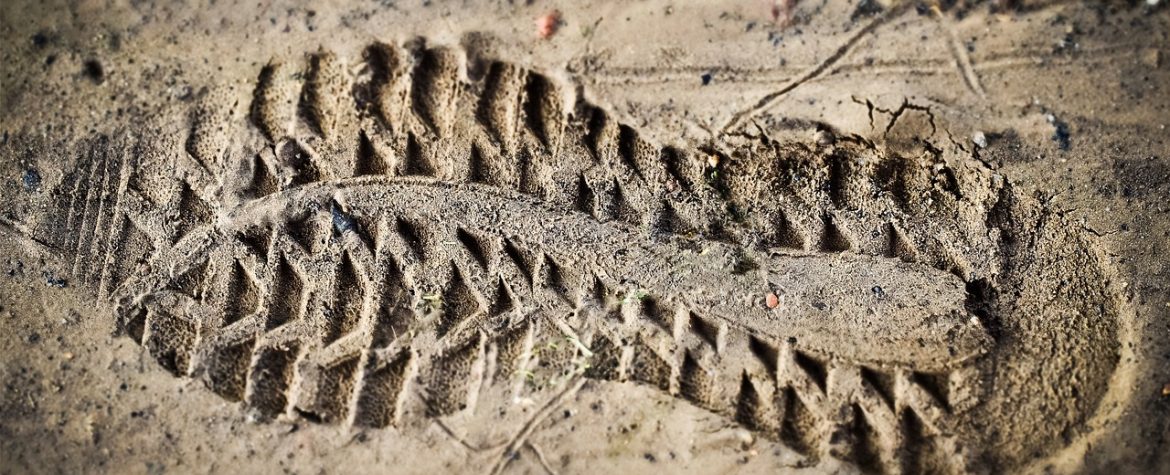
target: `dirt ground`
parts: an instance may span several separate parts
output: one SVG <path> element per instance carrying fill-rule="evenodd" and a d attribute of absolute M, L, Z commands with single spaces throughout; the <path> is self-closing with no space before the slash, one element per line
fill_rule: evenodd
<path fill-rule="evenodd" d="M 1170 473 L 1170 258 L 1170 13 L 1165 2 L 908 2 L 832 0 L 493 2 L 156 2 L 12 0 L 0 8 L 0 473 L 741 473 Z"/>

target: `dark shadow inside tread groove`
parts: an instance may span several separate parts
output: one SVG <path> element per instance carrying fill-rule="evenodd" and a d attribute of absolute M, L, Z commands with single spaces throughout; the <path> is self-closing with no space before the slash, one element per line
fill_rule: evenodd
<path fill-rule="evenodd" d="M 454 50 L 446 48 L 433 48 L 423 50 L 419 53 L 418 66 L 415 70 L 411 95 L 414 111 L 429 128 L 441 136 L 445 136 L 449 111 L 458 85 L 458 59 Z"/>
<path fill-rule="evenodd" d="M 413 360 L 409 351 L 404 351 L 378 366 L 373 355 L 370 356 L 360 392 L 355 406 L 354 423 L 359 426 L 377 428 L 395 425 L 400 421 L 404 401 L 409 383 L 409 370 Z"/>
<path fill-rule="evenodd" d="M 293 175 L 291 183 L 294 186 L 309 184 L 322 180 L 322 175 L 309 151 L 295 140 L 286 140 L 280 145 L 277 155 L 282 164 L 292 170 Z"/>
<path fill-rule="evenodd" d="M 333 304 L 327 310 L 326 318 L 327 326 L 322 333 L 322 343 L 328 344 L 333 342 L 353 331 L 359 322 L 365 296 L 364 283 L 349 253 L 345 253 L 336 272 Z"/>
<path fill-rule="evenodd" d="M 466 282 L 463 272 L 452 262 L 452 277 L 442 296 L 442 315 L 437 329 L 440 336 L 445 334 L 454 329 L 457 325 L 481 312 L 482 308 L 480 301 L 472 287 Z"/>
<path fill-rule="evenodd" d="M 781 399 L 783 411 L 783 416 L 781 420 L 779 437 L 781 441 L 803 455 L 815 459 L 818 453 L 819 438 L 816 429 L 819 422 L 815 416 L 811 413 L 792 388 L 784 388 L 781 392 Z"/>
<path fill-rule="evenodd" d="M 255 339 L 249 339 L 241 342 L 222 346 L 215 350 L 210 359 L 206 364 L 205 384 L 214 392 L 231 401 L 240 401 L 244 399 L 248 375 L 248 371 L 255 345 Z"/>
<path fill-rule="evenodd" d="M 383 157 L 381 157 L 366 133 L 365 130 L 361 130 L 359 134 L 357 152 L 356 150 L 354 176 L 373 175 L 386 175 L 389 168 L 386 164 Z"/>
<path fill-rule="evenodd" d="M 633 360 L 630 367 L 630 378 L 667 392 L 670 388 L 671 366 L 649 346 L 644 342 L 640 341 L 635 344 Z"/>
<path fill-rule="evenodd" d="M 406 149 L 403 162 L 402 175 L 432 176 L 436 175 L 436 168 L 431 158 L 415 134 L 408 132 Z"/>
<path fill-rule="evenodd" d="M 802 352 L 796 351 L 794 354 L 794 360 L 797 366 L 805 372 L 820 389 L 823 393 L 826 387 L 828 371 L 825 364 Z"/>
<path fill-rule="evenodd" d="M 836 253 L 843 252 L 852 251 L 855 247 L 853 239 L 837 224 L 835 219 L 831 217 L 826 217 L 824 221 L 824 230 L 819 248 L 824 252 L 832 252 Z"/>
<path fill-rule="evenodd" d="M 184 236 L 193 228 L 197 226 L 209 223 L 214 215 L 211 206 L 193 191 L 188 183 L 184 181 L 180 185 L 181 189 L 180 194 L 180 201 L 178 206 L 179 214 L 179 225 L 176 231 L 176 240 L 180 239 Z"/>
<path fill-rule="evenodd" d="M 312 401 L 301 401 L 296 409 L 300 413 L 311 418 L 316 417 L 318 421 L 327 423 L 341 421 L 346 418 L 350 409 L 350 399 L 355 389 L 357 372 L 361 354 L 346 357 L 340 361 L 319 369 L 316 373 L 315 397 Z M 308 407 L 304 406 L 308 402 Z"/>
<path fill-rule="evenodd" d="M 779 358 L 779 349 L 752 334 L 749 338 L 749 348 L 755 357 L 760 360 L 771 374 L 775 374 L 777 370 Z"/>
<path fill-rule="evenodd" d="M 459 241 L 475 261 L 482 269 L 487 270 L 489 266 L 487 254 L 484 244 L 481 240 L 462 228 L 458 228 L 456 232 L 456 236 Z"/>
<path fill-rule="evenodd" d="M 948 374 L 934 374 L 914 372 L 911 379 L 915 384 L 924 389 L 944 408 L 949 410 L 949 387 L 950 383 Z"/>
<path fill-rule="evenodd" d="M 419 227 L 413 222 L 403 218 L 398 218 L 396 222 L 396 230 L 413 254 L 413 258 L 417 261 L 422 261 L 426 260 L 428 256 L 426 250 L 428 244 L 423 235 Z"/>
<path fill-rule="evenodd" d="M 715 409 L 715 402 L 720 396 L 711 375 L 690 352 L 686 351 L 683 356 L 683 361 L 680 370 L 679 388 L 680 394 L 700 407 L 710 409 Z"/>
<path fill-rule="evenodd" d="M 277 262 L 277 266 L 268 304 L 269 309 L 266 328 L 270 330 L 301 318 L 302 306 L 302 300 L 304 296 L 304 279 L 299 272 L 290 264 L 285 256 L 281 255 Z"/>
<path fill-rule="evenodd" d="M 172 282 L 167 285 L 167 288 L 177 291 L 198 300 L 203 298 L 205 280 L 207 279 L 208 267 L 208 263 L 205 261 L 185 271 L 176 277 Z"/>
<path fill-rule="evenodd" d="M 861 470 L 867 473 L 883 473 L 884 464 L 881 458 L 881 453 L 879 435 L 866 418 L 864 411 L 855 403 L 850 406 L 850 418 L 852 422 L 848 428 L 849 450 L 843 458 L 855 462 Z"/>
<path fill-rule="evenodd" d="M 495 300 L 492 303 L 489 311 L 491 316 L 497 316 L 505 314 L 516 308 L 516 300 L 511 290 L 501 277 L 498 281 Z"/>
<path fill-rule="evenodd" d="M 268 164 L 259 155 L 255 155 L 252 162 L 252 178 L 249 190 L 255 198 L 259 198 L 273 194 L 279 190 L 279 186 L 275 175 Z"/>
<path fill-rule="evenodd" d="M 231 270 L 223 322 L 222 326 L 227 326 L 257 311 L 260 304 L 260 296 L 259 289 L 252 277 L 238 260 L 233 260 L 233 265 Z"/>
<path fill-rule="evenodd" d="M 190 369 L 198 330 L 195 324 L 185 318 L 165 313 L 148 311 L 146 317 L 147 333 L 144 345 L 161 366 L 177 376 L 186 375 Z"/>
<path fill-rule="evenodd" d="M 734 420 L 739 423 L 750 429 L 762 431 L 767 430 L 767 415 L 764 410 L 763 401 L 750 376 L 746 372 L 741 376 L 739 389 L 736 403 Z"/>
<path fill-rule="evenodd" d="M 287 407 L 290 387 L 295 369 L 295 363 L 299 357 L 300 347 L 296 344 L 289 344 L 262 348 L 258 353 L 252 368 L 248 384 L 248 406 L 254 409 L 262 420 L 272 419 L 284 413 Z"/>
<path fill-rule="evenodd" d="M 863 384 L 875 391 L 887 407 L 894 408 L 894 389 L 895 383 L 893 375 L 888 374 L 870 369 L 865 367 L 860 367 L 860 374 Z"/>
<path fill-rule="evenodd" d="M 474 392 L 483 369 L 484 343 L 483 338 L 477 337 L 435 357 L 431 365 L 430 373 L 425 376 L 425 392 L 423 396 L 427 404 L 427 414 L 433 417 L 448 415 L 468 408 L 474 401 Z"/>

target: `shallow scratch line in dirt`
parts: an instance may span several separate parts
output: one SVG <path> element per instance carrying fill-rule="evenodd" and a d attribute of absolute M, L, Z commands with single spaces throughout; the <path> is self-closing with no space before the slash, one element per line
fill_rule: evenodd
<path fill-rule="evenodd" d="M 547 474 L 552 475 L 559 475 L 551 466 L 540 448 L 532 441 L 526 441 L 525 446 L 531 450 L 532 450 L 535 455 Z"/>
<path fill-rule="evenodd" d="M 21 224 L 4 217 L 0 217 L 0 230 L 4 230 L 11 235 L 31 244 L 39 250 L 46 253 L 51 257 L 56 257 L 61 255 L 61 251 L 55 247 L 36 238 Z"/>
<path fill-rule="evenodd" d="M 440 419 L 436 418 L 434 420 L 437 426 L 449 436 L 470 451 L 479 453 L 494 450 L 504 446 L 507 442 L 501 442 L 485 447 L 477 447 L 458 435 Z"/>
<path fill-rule="evenodd" d="M 964 46 L 955 28 L 948 18 L 944 16 L 937 4 L 931 6 L 931 10 L 941 26 L 948 34 L 950 50 L 955 60 L 955 64 L 962 79 L 969 89 L 981 98 L 986 98 L 986 93 L 981 84 L 978 75 Z"/>
<path fill-rule="evenodd" d="M 520 430 L 499 457 L 489 473 L 493 475 L 500 474 L 511 458 L 509 455 L 514 453 L 525 444 L 529 435 L 534 431 L 538 424 L 544 420 L 567 399 L 578 391 L 586 382 L 585 378 L 578 376 L 575 381 L 551 400 L 526 423 Z"/>
<path fill-rule="evenodd" d="M 737 127 L 747 119 L 752 117 L 775 105 L 782 97 L 802 84 L 820 75 L 851 51 L 860 40 L 874 31 L 879 27 L 898 16 L 908 8 L 911 2 L 905 2 L 874 18 L 862 28 L 852 35 L 830 56 L 816 65 L 812 68 L 789 82 L 776 91 L 766 95 L 750 108 L 735 113 L 726 125 L 722 128 L 722 132 L 726 133 Z"/>

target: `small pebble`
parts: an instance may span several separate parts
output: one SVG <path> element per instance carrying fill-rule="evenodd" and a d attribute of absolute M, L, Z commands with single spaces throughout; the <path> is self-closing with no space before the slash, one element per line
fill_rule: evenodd
<path fill-rule="evenodd" d="M 105 80 L 105 71 L 101 63 L 95 59 L 85 60 L 83 64 L 83 74 L 95 83 L 100 84 Z"/>
<path fill-rule="evenodd" d="M 346 232 L 355 230 L 357 226 L 353 218 L 346 214 L 338 205 L 334 204 L 331 210 L 332 222 L 335 232 L 339 235 L 345 234 Z"/>
<path fill-rule="evenodd" d="M 1155 48 L 1147 48 L 1142 55 L 1142 62 L 1146 65 L 1152 68 L 1160 68 L 1162 61 L 1162 55 L 1161 51 Z"/>
<path fill-rule="evenodd" d="M 41 177 L 37 171 L 33 169 L 26 169 L 22 176 L 22 182 L 26 191 L 35 191 L 39 189 L 41 184 Z"/>
<path fill-rule="evenodd" d="M 768 293 L 766 297 L 766 305 L 769 309 L 773 309 L 779 306 L 780 302 L 779 297 L 774 293 Z"/>
<path fill-rule="evenodd" d="M 818 145 L 822 146 L 826 146 L 831 145 L 835 142 L 835 138 L 832 132 L 825 130 L 817 130 L 814 135 L 814 139 Z"/>
<path fill-rule="evenodd" d="M 1057 143 L 1061 150 L 1068 150 L 1070 146 L 1070 131 L 1067 123 L 1057 118 L 1054 114 L 1048 113 L 1045 117 L 1048 122 L 1053 125 L 1055 130 L 1052 136 L 1052 140 Z"/>
<path fill-rule="evenodd" d="M 981 131 L 977 131 L 972 135 L 972 140 L 974 144 L 981 148 L 986 148 L 988 143 L 985 133 Z"/>

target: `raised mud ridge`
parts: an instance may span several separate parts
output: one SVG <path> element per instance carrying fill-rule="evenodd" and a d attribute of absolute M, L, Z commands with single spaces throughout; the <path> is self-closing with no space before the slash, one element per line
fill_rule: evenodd
<path fill-rule="evenodd" d="M 859 137 L 838 138 L 832 145 L 755 141 L 685 149 L 652 145 L 569 86 L 515 64 L 465 56 L 462 50 L 415 41 L 402 46 L 374 43 L 349 62 L 328 51 L 270 63 L 257 73 L 254 90 L 213 89 L 192 114 L 187 135 L 178 140 L 125 145 L 100 139 L 82 145 L 78 167 L 54 188 L 57 219 L 30 226 L 41 240 L 73 257 L 73 276 L 116 305 L 123 330 L 176 375 L 197 377 L 226 399 L 239 400 L 259 419 L 289 416 L 372 427 L 399 426 L 474 409 L 484 393 L 547 399 L 584 378 L 642 383 L 740 423 L 816 459 L 827 456 L 849 459 L 867 470 L 888 472 L 955 471 L 1011 467 L 1057 449 L 1082 432 L 1104 394 L 1117 357 L 1117 316 L 1105 277 L 1083 236 L 964 152 L 925 145 L 920 156 L 895 156 Z"/>

